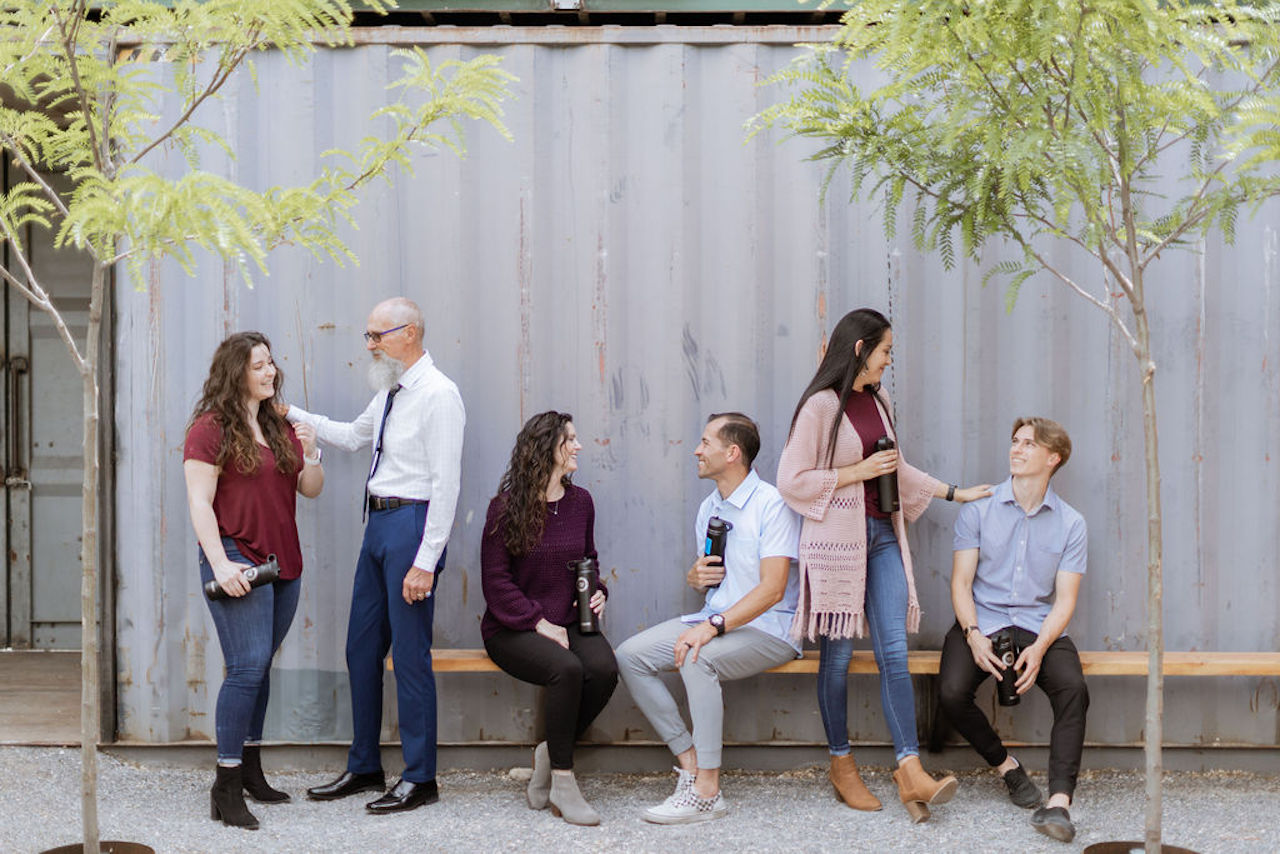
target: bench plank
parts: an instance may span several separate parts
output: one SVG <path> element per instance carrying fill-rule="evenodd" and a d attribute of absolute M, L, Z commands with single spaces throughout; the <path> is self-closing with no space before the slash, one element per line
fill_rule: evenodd
<path fill-rule="evenodd" d="M 1214 652 L 1175 651 L 1164 653 L 1164 672 L 1166 676 L 1280 676 L 1280 652 Z M 1080 653 L 1084 674 L 1094 676 L 1139 676 L 1147 674 L 1148 652 L 1140 651 L 1085 651 Z M 437 649 L 432 652 L 435 672 L 496 672 L 500 670 L 482 649 Z M 937 675 L 940 663 L 940 651 L 915 650 L 908 653 L 908 669 L 914 675 Z M 781 674 L 817 674 L 819 659 L 818 650 L 806 650 L 802 657 L 766 671 Z M 853 655 L 849 672 L 855 674 L 874 674 L 878 672 L 872 651 L 858 649 Z M 388 655 L 386 668 L 393 671 L 392 659 Z"/>

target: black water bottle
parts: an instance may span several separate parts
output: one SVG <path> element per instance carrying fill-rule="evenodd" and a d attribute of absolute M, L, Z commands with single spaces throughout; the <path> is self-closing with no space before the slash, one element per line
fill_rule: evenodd
<path fill-rule="evenodd" d="M 279 577 L 279 566 L 275 555 L 271 554 L 264 563 L 245 568 L 242 573 L 251 589 L 276 581 Z M 207 598 L 211 601 L 231 598 L 216 579 L 204 584 L 204 591 Z"/>
<path fill-rule="evenodd" d="M 579 630 L 581 634 L 598 634 L 600 630 L 598 616 L 590 606 L 590 602 L 598 588 L 599 575 L 597 561 L 588 557 L 578 560 L 569 562 L 568 566 L 574 573 Z"/>
<path fill-rule="evenodd" d="M 1003 669 L 997 683 L 999 705 L 1008 707 L 1017 705 L 1021 702 L 1015 686 L 1017 674 L 1013 667 L 1016 661 L 1016 650 L 1012 633 L 1007 630 L 1002 630 L 993 637 L 993 650 L 996 656 L 1002 661 Z"/>
<path fill-rule="evenodd" d="M 883 474 L 877 477 L 878 500 L 880 510 L 887 514 L 898 511 L 900 507 L 897 477 L 896 471 Z M 895 442 L 886 435 L 877 440 L 874 447 L 876 452 L 895 449 Z"/>
<path fill-rule="evenodd" d="M 713 516 L 709 519 L 705 538 L 704 555 L 713 555 L 720 558 L 720 566 L 724 568 L 724 559 L 728 533 L 732 530 L 732 523 L 717 516 Z M 718 583 L 709 585 L 708 588 L 717 588 L 721 585 Z"/>

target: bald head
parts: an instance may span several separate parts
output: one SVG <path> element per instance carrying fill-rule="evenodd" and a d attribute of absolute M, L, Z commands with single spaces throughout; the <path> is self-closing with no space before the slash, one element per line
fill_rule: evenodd
<path fill-rule="evenodd" d="M 403 324 L 416 326 L 418 332 L 417 339 L 421 341 L 425 331 L 423 314 L 415 302 L 404 297 L 393 297 L 378 304 L 373 310 L 372 314 L 387 321 L 389 326 L 398 326 Z"/>

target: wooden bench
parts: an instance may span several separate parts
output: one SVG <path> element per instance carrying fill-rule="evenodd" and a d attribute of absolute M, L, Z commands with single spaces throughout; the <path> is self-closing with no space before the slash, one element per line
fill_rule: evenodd
<path fill-rule="evenodd" d="M 1170 651 L 1164 654 L 1163 670 L 1166 676 L 1280 676 L 1280 652 L 1216 652 Z M 1080 653 L 1083 670 L 1086 675 L 1103 676 L 1127 676 L 1146 675 L 1148 671 L 1148 653 L 1144 651 L 1085 651 Z M 436 649 L 432 651 L 434 671 L 441 673 L 474 672 L 496 672 L 500 670 L 482 649 Z M 908 652 L 908 668 L 913 675 L 935 676 L 939 673 L 940 652 L 921 650 Z M 819 657 L 817 650 L 807 650 L 801 657 L 765 672 L 773 674 L 817 674 Z M 856 650 L 848 672 L 858 674 L 874 674 L 879 672 L 870 650 Z M 388 656 L 385 667 L 393 671 L 392 658 Z"/>
<path fill-rule="evenodd" d="M 1164 676 L 1280 676 L 1280 652 L 1221 652 L 1165 651 L 1163 663 Z M 938 752 L 946 745 L 950 726 L 940 711 L 937 684 L 941 655 L 939 651 L 916 650 L 908 652 L 908 669 L 913 675 L 927 677 L 919 692 L 919 725 L 922 742 L 930 752 Z M 1083 672 L 1089 676 L 1145 676 L 1148 672 L 1149 657 L 1147 651 L 1084 651 L 1080 653 Z M 434 671 L 438 673 L 501 672 L 483 649 L 436 649 L 432 651 Z M 801 657 L 769 670 L 766 674 L 805 675 L 818 673 L 819 651 L 807 649 Z M 849 670 L 852 674 L 872 674 L 879 673 L 871 650 L 855 650 Z M 393 670 L 392 658 L 387 656 L 386 669 Z"/>

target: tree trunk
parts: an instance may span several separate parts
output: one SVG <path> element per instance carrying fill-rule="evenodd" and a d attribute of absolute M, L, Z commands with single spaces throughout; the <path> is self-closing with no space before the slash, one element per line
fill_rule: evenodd
<path fill-rule="evenodd" d="M 1156 402 L 1154 385 L 1155 365 L 1151 358 L 1149 323 L 1144 311 L 1137 311 L 1136 319 L 1137 354 L 1141 368 L 1146 484 L 1148 569 L 1147 602 L 1147 639 L 1149 655 L 1144 750 L 1146 763 L 1146 784 L 1145 851 L 1149 854 L 1160 854 L 1162 847 L 1162 773 L 1163 672 L 1162 563 L 1162 520 Z"/>
<path fill-rule="evenodd" d="M 102 311 L 106 272 L 102 263 L 95 263 L 92 284 L 87 336 L 83 362 L 80 367 L 82 379 L 83 413 L 82 544 L 81 552 L 82 570 L 81 602 L 82 634 L 81 734 L 82 750 L 82 829 L 85 854 L 98 854 L 100 847 L 97 807 L 97 751 L 101 721 L 99 691 L 98 571 L 99 411 L 98 374 Z"/>

